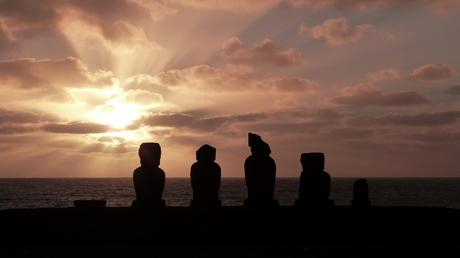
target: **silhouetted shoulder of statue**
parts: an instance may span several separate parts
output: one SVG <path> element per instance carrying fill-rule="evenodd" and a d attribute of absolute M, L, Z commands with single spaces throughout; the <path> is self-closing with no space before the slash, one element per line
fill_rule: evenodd
<path fill-rule="evenodd" d="M 324 169 L 325 158 L 323 153 L 314 153 L 302 153 L 300 161 L 303 169 L 300 176 L 299 198 L 296 202 L 296 205 L 320 207 L 327 207 L 333 205 L 333 201 L 329 199 L 331 187 L 331 177 Z"/>
<path fill-rule="evenodd" d="M 369 198 L 368 184 L 366 179 L 359 179 L 354 182 L 353 187 L 353 199 L 351 203 L 353 208 L 367 208 L 371 206 L 371 202 Z"/>
<path fill-rule="evenodd" d="M 136 194 L 136 200 L 132 202 L 134 207 L 162 207 L 166 205 L 162 198 L 165 182 L 165 174 L 163 170 L 159 168 L 161 156 L 161 146 L 157 143 L 141 143 L 139 150 L 139 154 L 141 166 L 135 169 L 133 175 L 134 186 Z"/>
<path fill-rule="evenodd" d="M 245 178 L 247 187 L 248 195 L 244 205 L 256 207 L 264 207 L 277 206 L 278 204 L 276 200 L 274 200 L 274 194 L 276 174 L 276 162 L 270 157 L 271 151 L 269 145 L 265 142 L 264 142 L 260 136 L 252 133 L 248 133 L 248 144 L 251 149 L 251 154 L 245 161 L 244 167 L 245 169 Z"/>
<path fill-rule="evenodd" d="M 219 199 L 219 192 L 221 177 L 221 167 L 215 162 L 216 156 L 216 148 L 206 144 L 200 147 L 196 152 L 196 156 L 197 162 L 194 163 L 191 168 L 191 179 L 193 194 L 193 199 L 190 206 L 196 207 L 210 208 L 221 206 L 221 202 Z"/>

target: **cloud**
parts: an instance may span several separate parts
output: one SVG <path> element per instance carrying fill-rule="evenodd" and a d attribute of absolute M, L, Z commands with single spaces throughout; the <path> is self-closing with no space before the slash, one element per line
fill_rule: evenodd
<path fill-rule="evenodd" d="M 302 6 L 324 8 L 328 7 L 343 8 L 349 8 L 366 9 L 371 8 L 394 7 L 398 7 L 411 6 L 416 7 L 425 6 L 430 8 L 451 7 L 459 7 L 457 0 L 412 0 L 408 1 L 394 0 L 288 0 L 288 4 L 289 3 L 293 5 Z"/>
<path fill-rule="evenodd" d="M 352 140 L 366 138 L 374 135 L 374 131 L 370 129 L 357 128 L 343 127 L 337 127 L 339 128 L 334 128 L 324 133 L 324 136 L 328 137 L 330 140 L 330 138 L 340 140 Z"/>
<path fill-rule="evenodd" d="M 358 41 L 367 33 L 375 32 L 376 30 L 374 26 L 369 24 L 363 24 L 350 27 L 345 17 L 339 17 L 337 18 L 332 18 L 324 21 L 322 24 L 309 27 L 302 23 L 298 30 L 299 35 L 304 36 L 309 36 L 315 39 L 324 39 L 329 45 L 334 46 L 343 45 L 349 43 L 354 43 Z"/>
<path fill-rule="evenodd" d="M 167 87 L 163 85 L 162 86 L 161 80 L 158 80 L 158 78 L 152 75 L 146 74 L 138 74 L 140 75 L 135 75 L 128 78 L 124 80 L 123 85 L 122 85 L 125 90 L 144 90 L 161 94 L 162 95 L 169 95 L 172 91 Z"/>
<path fill-rule="evenodd" d="M 448 146 L 456 145 L 457 146 L 457 148 L 460 143 L 460 131 L 430 131 L 426 132 L 412 134 L 404 135 L 404 138 L 407 139 L 413 140 L 424 143 L 429 144 L 442 145 L 440 146 L 444 149 Z M 455 153 L 457 152 L 453 152 L 451 153 Z"/>
<path fill-rule="evenodd" d="M 89 72 L 87 68 L 79 59 L 72 57 L 61 59 L 40 59 L 26 58 L 0 61 L 0 82 L 5 85 L 14 86 L 24 89 L 49 88 L 76 87 L 98 85 L 111 85 L 111 81 L 112 73 L 105 71 Z"/>
<path fill-rule="evenodd" d="M 456 95 L 460 95 L 460 85 L 457 85 L 449 87 L 446 91 L 447 94 Z"/>
<path fill-rule="evenodd" d="M 262 89 L 265 88 L 274 90 L 282 92 L 305 92 L 312 93 L 318 89 L 318 83 L 312 80 L 308 79 L 292 77 L 288 77 L 286 78 L 282 78 L 270 79 L 261 81 L 258 87 Z"/>
<path fill-rule="evenodd" d="M 391 7 L 397 8 L 402 7 L 425 7 L 433 10 L 439 13 L 442 13 L 459 7 L 460 5 L 457 0 L 412 0 L 408 1 L 394 0 L 255 0 L 251 1 L 243 0 L 226 1 L 204 0 L 173 0 L 173 2 L 177 2 L 183 5 L 198 8 L 215 9 L 226 10 L 245 14 L 249 12 L 260 12 L 276 6 L 283 3 L 293 6 L 299 6 L 309 8 L 336 8 L 340 9 L 345 8 L 350 8 L 362 10 Z"/>
<path fill-rule="evenodd" d="M 403 106 L 412 106 L 425 105 L 430 103 L 424 96 L 419 93 L 410 91 L 404 92 L 383 93 L 378 90 L 371 84 L 361 84 L 359 85 L 345 88 L 343 96 L 335 97 L 331 99 L 332 103 L 340 105 L 353 106 L 374 106 L 378 107 Z"/>
<path fill-rule="evenodd" d="M 460 117 L 460 112 L 456 111 L 448 111 L 444 112 L 421 113 L 417 114 L 405 115 L 400 114 L 377 117 L 361 116 L 350 119 L 348 123 L 355 126 L 387 125 L 406 126 L 426 126 L 430 127 L 446 125 L 450 125 L 456 123 Z"/>
<path fill-rule="evenodd" d="M 106 132 L 111 129 L 109 126 L 96 123 L 88 122 L 71 122 L 69 123 L 50 123 L 45 125 L 40 128 L 43 130 L 49 132 L 55 133 L 76 134 L 81 134 L 102 133 Z"/>
<path fill-rule="evenodd" d="M 163 102 L 163 98 L 162 95 L 154 92 L 143 90 L 138 89 L 136 90 L 130 90 L 124 91 L 122 96 L 121 97 L 123 103 L 131 103 L 133 104 L 146 106 L 153 105 L 158 105 Z"/>
<path fill-rule="evenodd" d="M 287 0 L 287 2 L 294 6 L 300 6 L 320 8 L 336 8 L 341 9 L 348 8 L 360 10 L 371 10 L 387 8 L 405 8 L 403 7 L 416 8 L 423 7 L 433 11 L 438 14 L 445 14 L 451 13 L 460 9 L 460 3 L 456 0 L 409 0 L 405 1 L 397 0 Z"/>
<path fill-rule="evenodd" d="M 262 41 L 251 46 L 245 46 L 238 37 L 232 37 L 225 41 L 222 46 L 222 55 L 224 59 L 230 62 L 252 65 L 259 65 L 268 64 L 280 67 L 298 65 L 303 63 L 302 57 L 300 52 L 298 49 L 290 48 L 286 50 L 281 50 L 272 40 L 267 38 Z"/>
<path fill-rule="evenodd" d="M 212 9 L 225 10 L 235 12 L 249 13 L 262 11 L 273 7 L 281 2 L 281 0 L 254 0 L 252 1 L 242 0 L 224 1 L 206 0 L 173 0 L 173 2 L 177 2 L 185 6 L 191 6 L 197 8 Z"/>
<path fill-rule="evenodd" d="M 14 48 L 16 45 L 16 40 L 11 33 L 5 23 L 1 20 L 0 21 L 0 53 L 4 51 L 4 50 L 8 50 Z"/>
<path fill-rule="evenodd" d="M 83 153 L 108 153 L 108 154 L 112 153 L 116 153 L 120 154 L 125 153 L 134 153 L 137 148 L 137 146 L 130 146 L 125 143 L 121 143 L 113 144 L 108 145 L 103 143 L 92 143 L 87 145 L 79 150 Z"/>
<path fill-rule="evenodd" d="M 33 125 L 1 125 L 0 128 L 0 135 L 20 134 L 22 134 L 36 131 L 37 129 L 37 127 Z"/>
<path fill-rule="evenodd" d="M 37 123 L 44 122 L 56 121 L 58 119 L 55 117 L 47 114 L 30 112 L 23 111 L 7 110 L 9 109 L 0 108 L 0 125 L 7 124 L 33 124 Z"/>
<path fill-rule="evenodd" d="M 445 64 L 427 64 L 413 70 L 411 74 L 411 77 L 417 80 L 424 82 L 443 82 L 448 80 L 454 77 L 456 73 L 453 68 Z"/>
<path fill-rule="evenodd" d="M 165 127 L 172 128 L 172 131 L 168 132 L 169 135 L 181 135 L 185 133 L 192 134 L 208 134 L 215 134 L 217 131 L 220 136 L 229 135 L 233 137 L 236 135 L 243 135 L 250 131 L 254 131 L 277 134 L 286 133 L 295 134 L 316 133 L 321 129 L 329 129 L 339 123 L 344 116 L 333 109 L 287 109 L 287 110 L 271 112 L 247 113 L 230 115 L 214 116 L 210 116 L 202 115 L 207 112 L 195 112 L 191 111 L 187 112 L 153 113 L 143 118 L 137 126 L 146 125 L 154 128 L 159 127 Z"/>
<path fill-rule="evenodd" d="M 0 135 L 9 134 L 22 134 L 37 131 L 39 126 L 44 123 L 58 121 L 58 118 L 52 115 L 38 112 L 31 112 L 25 111 L 11 110 L 3 108 L 0 108 Z"/>
<path fill-rule="evenodd" d="M 314 93 L 319 86 L 317 82 L 308 78 L 290 77 L 278 77 L 262 79 L 258 79 L 252 78 L 253 72 L 253 68 L 239 65 L 230 65 L 223 68 L 218 68 L 207 65 L 199 65 L 181 69 L 175 69 L 160 73 L 153 79 L 157 84 L 170 89 L 185 88 L 200 90 L 204 89 L 222 91 L 258 91 L 265 90 L 282 93 L 299 92 L 309 93 Z"/>
<path fill-rule="evenodd" d="M 174 69 L 159 73 L 155 76 L 155 80 L 162 86 L 170 88 L 185 87 L 195 89 L 208 89 L 231 90 L 235 90 L 235 88 L 244 88 L 247 84 L 252 73 L 252 69 L 244 66 L 228 66 L 224 68 L 218 68 L 207 65 L 199 65 L 181 69 Z"/>
<path fill-rule="evenodd" d="M 266 117 L 266 115 L 261 113 L 247 114 L 234 115 L 226 116 L 204 117 L 200 117 L 189 113 L 161 113 L 157 114 L 152 114 L 143 118 L 140 123 L 144 125 L 148 125 L 153 127 L 157 126 L 162 127 L 172 127 L 178 129 L 183 128 L 197 132 L 211 132 L 216 130 L 223 125 L 227 125 L 237 123 L 247 123 L 256 121 L 262 119 Z"/>
<path fill-rule="evenodd" d="M 367 76 L 368 79 L 372 82 L 377 83 L 386 81 L 395 80 L 400 78 L 400 76 L 399 72 L 395 69 L 383 69 L 376 72 L 370 73 Z"/>
<path fill-rule="evenodd" d="M 42 29 L 45 28 L 54 28 L 57 24 L 59 19 L 59 15 L 57 11 L 58 5 L 60 5 L 59 1 L 51 0 L 44 0 L 39 2 L 35 1 L 22 0 L 10 1 L 4 0 L 0 2 L 0 15 L 5 18 L 7 24 L 16 30 Z M 61 1 L 62 4 L 65 1 Z"/>
<path fill-rule="evenodd" d="M 130 45 L 131 44 L 147 44 L 150 42 L 147 38 L 144 32 L 142 23 L 146 21 L 153 21 L 176 12 L 167 6 L 169 5 L 165 1 L 121 0 L 100 0 L 96 1 L 88 0 L 48 0 L 38 1 L 16 0 L 14 1 L 0 1 L 0 17 L 5 17 L 5 23 L 10 27 L 13 34 L 18 33 L 26 33 L 30 35 L 38 36 L 48 31 L 62 32 L 69 28 L 69 24 L 76 22 L 87 25 L 97 31 L 106 40 L 114 44 Z"/>

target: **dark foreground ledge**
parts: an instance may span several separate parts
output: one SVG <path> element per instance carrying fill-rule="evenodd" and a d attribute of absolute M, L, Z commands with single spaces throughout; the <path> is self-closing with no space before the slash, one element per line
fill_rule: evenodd
<path fill-rule="evenodd" d="M 75 208 L 51 209 L 21 209 L 0 211 L 0 230 L 1 236 L 0 257 L 33 257 L 37 256 L 58 257 L 89 257 L 107 255 L 134 257 L 154 256 L 159 257 L 264 257 L 268 256 L 287 257 L 330 257 L 334 256 L 375 257 L 429 255 L 440 257 L 451 252 L 460 254 L 460 210 L 440 208 L 404 207 L 374 207 L 368 210 L 355 211 L 350 207 L 338 207 L 323 211 L 300 210 L 293 207 L 281 207 L 264 210 L 253 210 L 240 207 L 224 207 L 213 210 L 200 210 L 182 207 L 170 207 L 147 211 L 141 211 L 130 208 L 81 209 Z"/>

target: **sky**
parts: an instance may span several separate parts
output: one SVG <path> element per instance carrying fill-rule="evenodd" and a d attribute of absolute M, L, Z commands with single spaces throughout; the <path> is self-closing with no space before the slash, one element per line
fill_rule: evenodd
<path fill-rule="evenodd" d="M 243 162 L 250 152 L 247 142 L 247 132 L 257 133 L 270 145 L 279 177 L 298 177 L 301 171 L 300 154 L 304 152 L 325 152 L 326 170 L 334 177 L 460 177 L 460 32 L 460 0 L 255 0 L 251 1 L 185 0 L 0 0 L 0 177 L 130 177 L 139 163 L 137 151 L 141 142 L 159 142 L 162 147 L 161 166 L 168 177 L 188 177 L 197 149 L 205 143 L 217 147 L 217 161 L 222 168 L 222 177 L 243 177 Z"/>

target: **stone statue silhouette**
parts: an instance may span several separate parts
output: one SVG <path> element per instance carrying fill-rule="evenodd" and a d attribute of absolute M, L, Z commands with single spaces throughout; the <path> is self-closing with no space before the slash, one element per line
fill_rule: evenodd
<path fill-rule="evenodd" d="M 296 205 L 307 207 L 326 207 L 333 204 L 333 200 L 329 200 L 331 185 L 331 178 L 329 174 L 324 171 L 324 163 L 325 159 L 323 153 L 314 153 L 302 153 L 300 161 L 303 169 L 300 176 L 299 198 L 296 202 Z"/>
<path fill-rule="evenodd" d="M 359 179 L 354 182 L 353 187 L 353 199 L 351 203 L 352 207 L 357 208 L 367 208 L 371 206 L 371 202 L 369 198 L 368 188 L 368 184 L 366 179 Z"/>
<path fill-rule="evenodd" d="M 271 151 L 269 145 L 265 142 L 264 142 L 260 136 L 249 132 L 248 137 L 248 144 L 251 149 L 251 155 L 246 160 L 244 165 L 246 185 L 247 185 L 248 197 L 245 203 L 246 206 L 259 207 L 264 207 L 277 206 L 278 204 L 276 200 L 274 200 L 274 194 L 276 174 L 276 163 L 270 156 Z"/>
<path fill-rule="evenodd" d="M 221 202 L 219 199 L 219 190 L 221 178 L 221 167 L 215 162 L 216 154 L 216 149 L 209 145 L 205 144 L 196 151 L 196 156 L 197 162 L 194 163 L 191 168 L 191 181 L 193 193 L 193 199 L 190 206 L 194 207 L 209 208 L 221 206 Z"/>
<path fill-rule="evenodd" d="M 165 174 L 163 170 L 159 168 L 161 156 L 161 146 L 157 143 L 142 143 L 138 151 L 140 159 L 141 166 L 135 169 L 133 175 L 134 186 L 136 194 L 136 199 L 133 203 L 133 207 L 148 208 L 165 206 L 165 202 L 162 198 L 165 182 Z"/>

